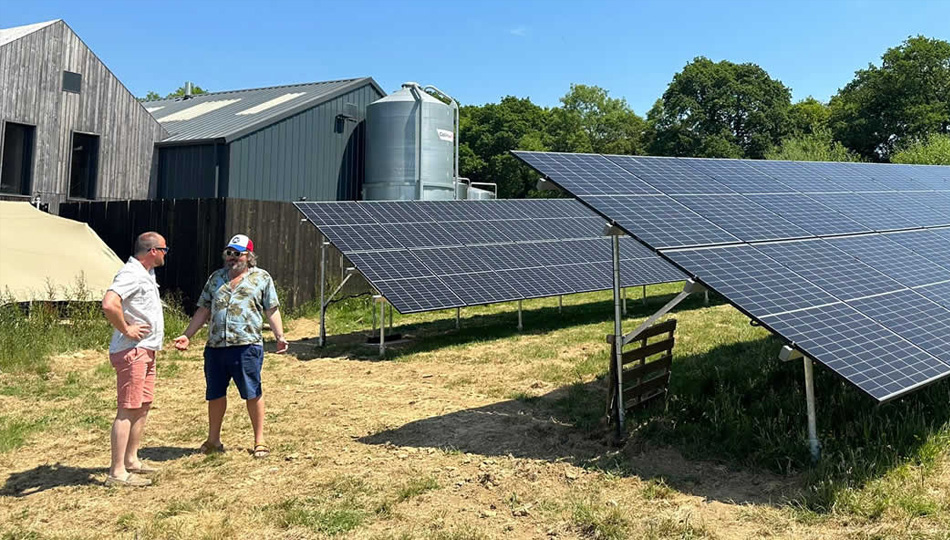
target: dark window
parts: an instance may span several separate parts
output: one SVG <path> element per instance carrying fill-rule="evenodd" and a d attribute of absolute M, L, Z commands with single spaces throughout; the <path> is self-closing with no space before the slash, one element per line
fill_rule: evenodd
<path fill-rule="evenodd" d="M 32 126 L 7 122 L 4 128 L 2 143 L 2 162 L 0 162 L 0 193 L 30 195 L 33 167 L 34 135 L 35 128 Z"/>
<path fill-rule="evenodd" d="M 63 71 L 63 91 L 64 91 L 80 94 L 82 78 L 81 74 L 68 71 Z"/>
<path fill-rule="evenodd" d="M 98 170 L 99 136 L 77 133 L 73 133 L 72 156 L 71 162 L 69 196 L 70 198 L 95 199 L 97 174 Z"/>

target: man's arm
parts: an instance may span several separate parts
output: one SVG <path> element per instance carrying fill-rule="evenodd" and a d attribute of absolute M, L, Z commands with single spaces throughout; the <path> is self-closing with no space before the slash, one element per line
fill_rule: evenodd
<path fill-rule="evenodd" d="M 135 341 L 139 341 L 149 334 L 150 328 L 149 324 L 129 324 L 125 319 L 122 307 L 122 298 L 115 292 L 108 289 L 102 301 L 101 306 L 105 316 L 112 326 L 122 334 Z"/>
<path fill-rule="evenodd" d="M 281 316 L 279 310 L 279 306 L 276 306 L 264 312 L 277 341 L 277 347 L 276 354 L 284 354 L 289 348 L 289 344 L 284 335 Z"/>
<path fill-rule="evenodd" d="M 210 314 L 210 309 L 205 307 L 198 307 L 183 335 L 179 336 L 174 339 L 174 346 L 179 350 L 186 350 L 190 343 L 190 338 L 208 321 Z"/>

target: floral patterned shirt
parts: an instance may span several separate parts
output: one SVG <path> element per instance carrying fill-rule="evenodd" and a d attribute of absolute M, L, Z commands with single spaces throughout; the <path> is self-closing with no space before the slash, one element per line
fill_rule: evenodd
<path fill-rule="evenodd" d="M 210 310 L 209 333 L 207 347 L 218 348 L 254 344 L 263 345 L 262 329 L 266 311 L 279 305 L 274 282 L 267 271 L 253 266 L 233 290 L 229 285 L 228 268 L 220 269 L 211 274 L 198 300 L 197 304 Z"/>

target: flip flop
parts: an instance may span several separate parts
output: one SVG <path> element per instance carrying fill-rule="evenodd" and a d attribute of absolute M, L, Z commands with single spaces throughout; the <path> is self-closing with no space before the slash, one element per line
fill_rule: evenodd
<path fill-rule="evenodd" d="M 259 444 L 254 446 L 253 452 L 253 456 L 258 459 L 262 459 L 268 457 L 270 454 L 270 450 L 267 446 L 262 444 Z"/>
<path fill-rule="evenodd" d="M 224 444 L 220 443 L 216 445 L 211 444 L 209 441 L 204 441 L 199 448 L 198 452 L 205 454 L 219 453 L 223 453 L 225 451 Z"/>
<path fill-rule="evenodd" d="M 150 486 L 153 482 L 147 478 L 143 478 L 136 476 L 130 472 L 127 472 L 126 476 L 123 478 L 108 475 L 105 481 L 106 486 L 140 487 Z"/>

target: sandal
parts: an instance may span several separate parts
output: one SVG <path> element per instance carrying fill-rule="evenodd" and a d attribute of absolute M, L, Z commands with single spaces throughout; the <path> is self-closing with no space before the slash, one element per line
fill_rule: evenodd
<path fill-rule="evenodd" d="M 268 457 L 270 454 L 270 449 L 266 445 L 262 444 L 258 444 L 254 446 L 253 453 L 254 458 L 261 459 Z"/>
<path fill-rule="evenodd" d="M 211 444 L 210 442 L 206 440 L 201 445 L 198 450 L 199 453 L 207 454 L 218 453 L 223 453 L 225 450 L 223 443 L 219 443 L 216 445 Z"/>

